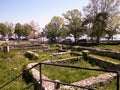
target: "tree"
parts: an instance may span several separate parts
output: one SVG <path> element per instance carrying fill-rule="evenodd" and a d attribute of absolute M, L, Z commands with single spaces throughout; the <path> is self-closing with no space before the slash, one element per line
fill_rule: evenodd
<path fill-rule="evenodd" d="M 33 28 L 32 29 L 33 33 L 38 32 L 36 33 L 40 33 L 40 28 L 41 30 L 39 23 L 34 21 L 35 20 L 30 21 L 29 25 Z"/>
<path fill-rule="evenodd" d="M 14 32 L 14 28 L 12 23 L 10 23 L 10 25 L 9 23 L 7 27 L 8 29 L 8 38 L 12 38 L 10 37 L 13 36 Z"/>
<path fill-rule="evenodd" d="M 0 32 L 3 37 L 5 37 L 6 36 L 8 32 L 8 28 L 7 27 L 4 23 L 0 23 Z"/>
<path fill-rule="evenodd" d="M 23 27 L 23 36 L 28 37 L 32 31 L 32 27 L 28 24 L 24 24 Z"/>
<path fill-rule="evenodd" d="M 90 0 L 90 3 L 83 10 L 84 10 L 84 14 L 86 17 L 85 17 L 85 21 L 84 21 L 85 23 L 83 23 L 88 25 L 89 24 L 93 25 L 90 27 L 90 30 L 92 30 L 92 31 L 90 31 L 90 35 L 98 38 L 96 38 L 96 43 L 99 43 L 99 40 L 101 37 L 103 37 L 103 33 L 105 37 L 104 30 L 106 29 L 108 25 L 107 24 L 108 24 L 108 21 L 111 20 L 112 17 L 116 17 L 116 16 L 119 16 L 120 11 L 119 12 L 120 0 Z M 97 16 L 99 16 L 100 12 L 101 14 L 105 14 L 105 12 L 107 17 L 105 20 L 103 20 L 103 24 L 106 24 L 104 25 L 104 30 L 102 29 L 103 27 L 99 26 L 97 23 L 99 22 L 100 23 L 99 19 L 98 22 L 97 21 L 96 19 Z M 101 17 L 104 17 L 104 15 L 101 16 Z M 98 31 L 102 33 L 98 33 Z M 102 30 L 102 31 L 99 31 L 99 30 Z M 96 34 L 97 36 L 95 36 Z M 101 25 L 102 25 L 102 22 Z M 98 28 L 101 28 L 101 29 Z M 96 29 L 99 29 L 99 30 Z M 95 27 L 93 28 L 93 27 Z M 96 30 L 97 30 L 97 31 Z M 98 35 L 99 34 L 99 35 Z"/>
<path fill-rule="evenodd" d="M 69 35 L 72 34 L 75 40 L 76 43 L 77 39 L 79 39 L 80 36 L 84 34 L 84 28 L 82 26 L 82 21 L 81 16 L 82 16 L 81 12 L 76 9 L 70 11 L 66 11 L 68 12 L 64 14 L 63 15 L 66 20 L 66 25 L 65 25 L 67 28 Z"/>
<path fill-rule="evenodd" d="M 15 26 L 15 34 L 17 34 L 18 38 L 19 40 L 20 38 L 23 34 L 23 28 L 21 24 L 19 23 L 18 22 Z"/>
<path fill-rule="evenodd" d="M 117 17 L 112 17 L 107 23 L 107 27 L 106 32 L 108 40 L 108 42 L 111 38 L 113 41 L 113 35 L 114 35 L 120 32 L 119 29 L 120 31 L 120 16 L 115 16 Z"/>
<path fill-rule="evenodd" d="M 85 7 L 83 9 L 85 15 L 90 17 L 93 18 L 99 13 L 104 13 L 105 12 L 109 14 L 109 18 L 111 16 L 115 16 L 119 14 L 119 12 L 120 0 L 90 0 L 90 3 Z"/>
<path fill-rule="evenodd" d="M 40 28 L 41 30 L 39 23 L 34 21 L 33 19 L 32 22 L 31 20 L 29 24 L 32 28 L 31 36 L 33 36 L 33 38 L 38 38 L 41 34 Z"/>
<path fill-rule="evenodd" d="M 106 36 L 105 35 L 105 30 L 107 26 L 106 23 L 107 18 L 108 14 L 106 13 L 99 13 L 95 18 L 93 23 L 92 30 L 93 30 L 91 34 L 92 36 L 96 38 L 96 44 L 99 44 L 100 37 Z"/>
<path fill-rule="evenodd" d="M 63 29 L 64 23 L 63 19 L 62 18 L 58 16 L 54 16 L 53 18 L 52 16 L 51 22 L 50 20 L 50 24 L 49 22 L 45 27 L 44 30 L 43 30 L 47 38 L 51 39 L 49 40 L 53 42 L 53 41 L 57 41 L 56 40 L 61 34 Z"/>

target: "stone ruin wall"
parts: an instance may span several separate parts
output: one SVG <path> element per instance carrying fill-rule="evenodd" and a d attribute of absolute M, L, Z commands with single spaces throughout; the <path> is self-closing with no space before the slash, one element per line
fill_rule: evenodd
<path fill-rule="evenodd" d="M 86 87 L 94 87 L 95 90 L 96 90 L 94 86 L 98 85 L 102 87 L 107 84 L 111 82 L 116 76 L 116 74 L 114 73 L 104 73 L 102 74 L 101 74 L 96 77 L 91 77 L 87 79 L 72 83 L 72 84 Z M 45 63 L 53 63 L 57 64 L 62 63 L 70 63 L 74 62 L 75 61 L 73 60 L 78 61 L 78 58 L 82 58 L 81 57 L 77 57 L 77 58 L 76 60 L 75 57 L 71 58 L 65 59 L 53 61 L 45 61 Z M 48 85 L 45 87 L 45 88 L 49 90 L 55 89 L 54 88 L 54 83 L 50 82 L 52 83 L 47 84 L 49 82 L 44 82 Z M 73 87 L 67 86 L 63 86 L 59 88 L 62 88 L 59 90 L 65 90 L 63 89 L 68 90 L 75 90 L 75 88 Z M 106 64 L 102 64 L 101 68 L 102 67 L 106 67 L 106 65 Z M 95 59 L 98 60 L 98 58 L 96 59 L 95 57 L 91 57 L 91 59 Z M 38 78 L 36 78 L 34 75 L 35 79 L 38 79 L 38 80 L 35 81 L 38 81 L 40 79 Z M 79 89 L 82 90 L 86 90 L 84 89 Z M 107 65 L 108 67 L 110 64 Z M 103 62 L 106 63 L 106 61 Z M 35 75 L 38 76 L 39 77 L 39 75 Z M 34 73 L 33 71 L 32 73 Z"/>
<path fill-rule="evenodd" d="M 48 49 L 48 46 L 40 45 L 36 46 L 24 45 L 10 45 L 10 49 L 13 50 L 13 49 L 26 50 L 32 49 L 36 50 L 41 49 L 41 50 L 46 49 Z"/>
<path fill-rule="evenodd" d="M 111 57 L 116 59 L 120 59 L 120 52 L 110 49 L 102 49 L 90 47 L 76 46 L 75 45 L 72 49 L 73 51 L 77 51 L 88 50 L 91 52 L 89 53 L 98 54 L 99 55 Z"/>
<path fill-rule="evenodd" d="M 111 70 L 120 70 L 120 64 L 118 63 L 117 63 L 110 61 L 106 60 L 93 56 L 89 55 L 87 60 L 91 63 L 93 63 L 99 66 L 99 67 Z"/>

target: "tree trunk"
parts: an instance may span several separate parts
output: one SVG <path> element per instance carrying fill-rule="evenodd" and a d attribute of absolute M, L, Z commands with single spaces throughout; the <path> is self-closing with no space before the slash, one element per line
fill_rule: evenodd
<path fill-rule="evenodd" d="M 98 46 L 100 42 L 100 38 L 98 34 L 96 41 L 96 43 Z"/>
<path fill-rule="evenodd" d="M 74 34 L 75 44 L 77 42 L 77 38 Z"/>

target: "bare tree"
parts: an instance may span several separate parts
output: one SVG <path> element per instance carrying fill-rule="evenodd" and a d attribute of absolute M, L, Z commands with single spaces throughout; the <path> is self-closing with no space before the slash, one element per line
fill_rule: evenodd
<path fill-rule="evenodd" d="M 41 28 L 40 27 L 39 23 L 34 21 L 33 19 L 32 22 L 31 20 L 29 24 L 32 28 L 33 32 L 35 32 L 39 33 Z"/>

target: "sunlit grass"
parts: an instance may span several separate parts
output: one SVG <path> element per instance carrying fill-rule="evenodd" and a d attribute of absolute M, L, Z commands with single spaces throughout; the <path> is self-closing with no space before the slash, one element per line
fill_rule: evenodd
<path fill-rule="evenodd" d="M 70 57 L 70 54 L 60 55 L 62 56 L 51 57 L 52 53 L 56 53 L 58 51 L 54 50 L 50 52 L 43 52 L 43 50 L 39 50 L 37 53 L 39 54 L 39 59 L 37 60 L 29 60 L 29 59 L 25 57 L 26 50 L 9 50 L 11 51 L 7 53 L 2 53 L 4 52 L 0 51 L 0 86 L 12 79 L 14 78 L 21 73 L 22 73 L 23 66 L 28 64 L 32 62 L 36 62 L 48 60 L 54 60 L 61 59 L 65 58 Z M 23 89 L 26 85 L 26 84 L 22 79 L 22 77 L 18 78 L 18 79 L 14 81 L 10 84 L 1 90 L 22 90 L 22 87 Z M 34 89 L 30 89 L 28 90 L 32 90 Z"/>
<path fill-rule="evenodd" d="M 28 59 L 24 57 L 24 51 L 18 51 L 14 50 L 12 51 L 11 51 L 7 53 L 0 52 L 0 85 L 2 85 L 7 82 L 11 80 L 21 73 L 22 73 L 22 69 L 25 64 L 28 64 Z M 23 82 L 22 77 L 20 77 L 20 78 L 4 88 L 1 90 L 21 90 L 21 86 L 22 87 L 26 85 L 24 81 Z"/>
<path fill-rule="evenodd" d="M 48 60 L 57 60 L 67 58 L 74 57 L 69 54 L 69 53 L 64 55 L 56 56 L 52 56 L 53 53 L 57 53 L 58 51 L 56 50 L 60 48 L 56 46 L 58 45 L 50 45 L 50 48 L 52 48 L 55 50 L 48 52 L 43 52 L 43 50 L 40 50 L 35 53 L 38 53 L 39 55 L 39 59 L 37 60 L 30 60 L 23 55 L 26 53 L 26 50 L 13 50 L 8 53 L 4 53 L 0 51 L 0 85 L 4 84 L 5 83 L 14 78 L 22 72 L 23 66 L 28 64 L 32 62 L 40 62 Z M 43 67 L 43 74 L 44 74 L 50 78 L 55 80 L 57 79 L 61 81 L 70 83 L 85 79 L 91 77 L 95 77 L 103 72 L 90 71 L 74 69 L 64 68 L 48 66 L 47 67 Z M 26 83 L 22 80 L 22 77 L 19 78 L 1 90 L 22 90 L 25 86 L 26 88 Z M 71 65 L 84 67 L 93 68 L 100 68 L 97 66 L 93 66 L 86 61 L 85 61 L 81 59 L 79 62 L 71 64 L 69 63 L 70 64 L 65 63 L 68 65 Z M 99 47 L 107 49 L 107 48 L 109 49 L 113 48 L 111 49 L 119 50 L 120 52 L 119 45 L 113 46 L 115 45 L 109 45 L 101 46 L 103 45 L 99 46 Z M 108 86 L 106 86 L 104 90 L 114 90 L 116 82 L 114 82 Z M 108 57 L 102 56 L 97 56 L 106 60 L 114 61 L 120 63 L 120 61 L 116 59 L 113 59 Z M 29 90 L 34 90 L 32 86 L 30 89 L 26 89 Z M 113 89 L 110 89 L 111 88 Z"/>
<path fill-rule="evenodd" d="M 117 79 L 114 79 L 112 82 L 104 87 L 103 88 L 102 90 L 117 90 Z M 120 83 L 120 78 L 119 81 Z M 120 87 L 120 84 L 119 85 Z"/>
<path fill-rule="evenodd" d="M 95 46 L 102 49 L 110 49 L 113 50 L 111 49 L 118 51 L 120 51 L 120 45 L 97 45 L 99 46 Z"/>
<path fill-rule="evenodd" d="M 54 56 L 52 56 L 53 53 L 57 53 L 57 51 L 43 52 L 43 50 L 39 50 L 37 53 L 39 54 L 39 61 L 44 61 L 51 60 L 55 60 L 67 58 L 73 57 L 70 55 L 70 53 L 62 55 Z"/>
<path fill-rule="evenodd" d="M 61 67 L 49 66 L 46 67 L 45 66 L 43 70 L 42 70 L 45 75 L 50 78 L 54 80 L 57 80 L 55 79 L 62 81 L 62 82 L 71 83 L 85 79 L 90 77 L 94 77 L 104 72 L 91 71 L 89 70 L 85 70 L 81 69 L 83 70 L 78 69 L 74 69 Z M 83 67 L 92 68 L 100 68 L 97 66 L 93 66 L 87 62 L 82 59 L 83 60 L 79 60 L 78 62 L 71 64 L 67 64 L 66 62 L 66 65 L 70 65 Z"/>
<path fill-rule="evenodd" d="M 120 64 L 120 60 L 119 59 L 115 59 L 105 56 L 98 55 L 94 54 L 90 54 L 92 55 L 99 58 L 103 59 L 107 61 L 110 61 L 115 62 Z"/>

